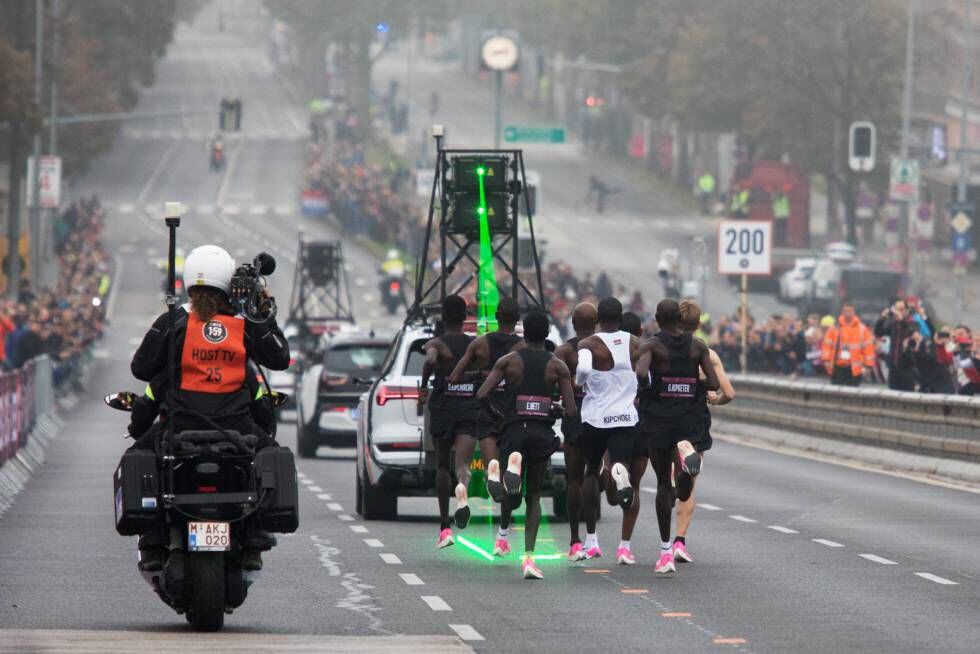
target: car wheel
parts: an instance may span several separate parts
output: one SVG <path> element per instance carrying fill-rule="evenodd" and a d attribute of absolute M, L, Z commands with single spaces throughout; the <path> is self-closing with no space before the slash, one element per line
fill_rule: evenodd
<path fill-rule="evenodd" d="M 318 439 L 310 433 L 312 430 L 308 427 L 302 425 L 297 432 L 297 449 L 298 453 L 301 458 L 315 458 L 319 446 Z"/>
<path fill-rule="evenodd" d="M 367 520 L 397 520 L 397 496 L 393 491 L 372 487 L 362 476 L 360 486 L 362 517 Z"/>
<path fill-rule="evenodd" d="M 355 469 L 355 512 L 363 517 L 363 492 L 360 478 Z"/>

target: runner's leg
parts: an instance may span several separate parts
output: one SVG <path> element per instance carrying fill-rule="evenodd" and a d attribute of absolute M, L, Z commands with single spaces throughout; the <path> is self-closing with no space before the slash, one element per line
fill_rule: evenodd
<path fill-rule="evenodd" d="M 623 510 L 623 520 L 621 534 L 622 541 L 621 546 L 630 542 L 640 510 L 640 494 L 636 492 L 631 508 Z M 649 458 L 643 453 L 635 453 L 630 465 L 630 481 L 634 489 L 639 489 L 641 481 L 649 464 Z"/>
<path fill-rule="evenodd" d="M 450 438 L 436 439 L 437 457 L 436 489 L 440 515 L 440 530 L 449 528 L 449 501 L 451 490 L 450 459 L 454 440 Z"/>
<path fill-rule="evenodd" d="M 455 440 L 455 468 L 457 480 L 457 484 L 454 490 L 454 494 L 457 500 L 457 508 L 455 512 L 455 522 L 457 527 L 461 529 L 466 527 L 470 518 L 470 510 L 468 506 L 468 489 L 471 476 L 470 466 L 476 447 L 476 440 L 471 434 L 459 433 Z"/>
<path fill-rule="evenodd" d="M 583 506 L 583 485 L 585 469 L 585 460 L 582 448 L 579 444 L 565 444 L 564 453 L 566 469 L 566 500 L 567 514 L 570 532 L 570 545 L 581 542 L 579 530 L 579 524 L 582 518 Z"/>
<path fill-rule="evenodd" d="M 526 473 L 526 492 L 525 503 L 526 507 L 525 528 L 525 553 L 533 553 L 535 546 L 541 515 L 540 499 L 541 495 L 541 485 L 548 463 L 548 459 L 536 459 L 528 463 Z"/>
<path fill-rule="evenodd" d="M 650 452 L 651 463 L 657 478 L 656 510 L 661 543 L 661 553 L 654 571 L 663 573 L 671 572 L 675 569 L 672 550 L 670 543 L 670 532 L 672 512 L 673 496 L 670 477 L 671 463 L 675 455 L 673 448 L 669 449 L 655 448 L 651 447 Z"/>

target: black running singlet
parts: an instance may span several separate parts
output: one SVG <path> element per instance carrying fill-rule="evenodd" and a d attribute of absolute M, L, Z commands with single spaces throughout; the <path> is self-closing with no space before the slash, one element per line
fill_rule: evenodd
<path fill-rule="evenodd" d="M 434 402 L 441 402 L 449 400 L 473 400 L 478 385 L 473 381 L 462 381 L 458 383 L 451 383 L 446 376 L 439 369 L 434 376 L 434 387 L 431 397 Z M 453 355 L 453 367 L 461 359 L 470 343 L 474 340 L 472 336 L 464 334 L 444 334 L 440 338 Z"/>
<path fill-rule="evenodd" d="M 646 418 L 653 420 L 671 420 L 693 418 L 697 415 L 703 415 L 705 400 L 698 378 L 699 374 L 699 361 L 692 356 L 692 336 L 689 332 L 675 335 L 660 330 L 654 337 L 658 339 L 666 346 L 669 356 L 669 362 L 667 371 L 651 370 L 652 384 L 641 396 L 640 408 Z"/>
<path fill-rule="evenodd" d="M 551 410 L 554 385 L 547 382 L 545 376 L 546 367 L 554 355 L 546 351 L 525 349 L 519 352 L 523 365 L 523 377 L 520 383 L 508 388 L 508 401 L 506 413 L 506 424 L 518 422 L 538 422 L 551 425 L 555 422 Z"/>

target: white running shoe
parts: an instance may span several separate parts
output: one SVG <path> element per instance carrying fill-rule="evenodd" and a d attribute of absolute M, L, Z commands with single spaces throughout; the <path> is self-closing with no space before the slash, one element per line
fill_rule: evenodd
<path fill-rule="evenodd" d="M 610 473 L 617 489 L 617 494 L 618 504 L 624 509 L 630 509 L 634 500 L 634 491 L 630 484 L 628 469 L 621 463 L 615 463 L 612 467 Z"/>

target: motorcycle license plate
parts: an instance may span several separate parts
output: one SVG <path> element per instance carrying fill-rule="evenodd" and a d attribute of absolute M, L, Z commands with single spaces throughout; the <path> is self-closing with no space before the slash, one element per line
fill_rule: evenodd
<path fill-rule="evenodd" d="M 230 522 L 188 522 L 188 551 L 214 552 L 227 551 L 231 549 Z"/>

